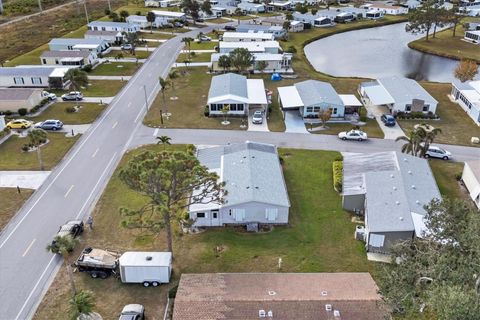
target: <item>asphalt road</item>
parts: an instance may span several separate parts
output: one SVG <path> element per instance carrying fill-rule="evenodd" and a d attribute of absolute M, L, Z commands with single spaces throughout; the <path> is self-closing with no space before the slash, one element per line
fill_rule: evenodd
<path fill-rule="evenodd" d="M 90 212 L 107 183 L 112 173 L 138 128 L 140 128 L 146 109 L 146 98 L 151 102 L 159 90 L 158 81 L 159 76 L 165 77 L 182 47 L 181 38 L 187 36 L 194 37 L 197 32 L 193 31 L 169 40 L 155 50 L 148 60 L 115 98 L 108 108 L 71 150 L 61 163 L 56 167 L 40 189 L 38 189 L 2 232 L 0 236 L 0 320 L 30 319 L 61 264 L 60 257 L 47 252 L 46 245 L 52 240 L 60 225 L 71 219 L 84 217 Z M 210 31 L 209 27 L 202 31 Z"/>
<path fill-rule="evenodd" d="M 166 135 L 172 138 L 172 143 L 183 144 L 216 145 L 248 141 L 252 141 L 270 143 L 282 148 L 291 148 L 321 150 L 329 150 L 343 152 L 363 152 L 400 151 L 403 142 L 385 139 L 370 139 L 366 141 L 359 142 L 355 141 L 343 141 L 332 135 L 310 134 L 278 132 L 241 131 L 227 130 L 209 130 L 187 129 L 155 129 L 141 126 L 128 148 L 134 148 L 143 145 L 153 143 L 155 135 Z M 451 145 L 440 145 L 452 153 L 455 161 L 462 161 L 480 159 L 480 148 Z"/>

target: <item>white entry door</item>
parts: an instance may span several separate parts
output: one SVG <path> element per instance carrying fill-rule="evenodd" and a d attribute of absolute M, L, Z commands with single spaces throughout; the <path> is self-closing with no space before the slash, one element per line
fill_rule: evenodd
<path fill-rule="evenodd" d="M 211 224 L 212 226 L 216 226 L 220 225 L 219 220 L 219 211 L 217 210 L 212 210 L 211 213 L 211 219 L 212 223 Z"/>

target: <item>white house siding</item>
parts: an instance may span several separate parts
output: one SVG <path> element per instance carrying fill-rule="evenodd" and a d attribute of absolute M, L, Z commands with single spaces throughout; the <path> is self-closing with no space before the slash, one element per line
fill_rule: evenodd
<path fill-rule="evenodd" d="M 242 101 L 227 100 L 209 104 L 209 110 L 211 115 L 223 115 L 223 114 L 220 110 L 226 105 L 230 106 L 231 110 L 227 113 L 230 115 L 243 115 L 247 114 L 248 110 L 248 104 L 241 102 Z M 237 110 L 240 108 L 243 108 L 243 110 Z M 236 106 L 232 106 L 232 104 L 234 105 Z"/>
<path fill-rule="evenodd" d="M 289 208 L 280 206 L 256 202 L 250 202 L 248 203 L 240 204 L 233 206 L 228 206 L 221 208 L 218 212 L 217 219 L 214 218 L 213 211 L 217 210 L 205 211 L 205 218 L 197 218 L 198 212 L 191 212 L 189 217 L 195 221 L 195 226 L 202 227 L 232 225 L 243 225 L 254 222 L 264 224 L 288 224 L 288 216 Z"/>
<path fill-rule="evenodd" d="M 330 117 L 335 118 L 342 118 L 344 117 L 345 107 L 342 105 L 336 105 L 329 103 L 320 103 L 322 104 L 311 105 L 300 108 L 300 112 L 303 117 L 306 117 L 318 115 L 318 113 L 321 109 L 325 109 L 329 108 L 333 109 L 332 116 Z"/>
<path fill-rule="evenodd" d="M 469 164 L 470 163 L 465 163 L 462 175 L 462 180 L 466 187 L 472 200 L 479 209 L 480 209 L 480 181 L 475 175 Z"/>
<path fill-rule="evenodd" d="M 39 90 L 35 92 L 27 99 L 23 100 L 0 100 L 0 111 L 7 111 L 7 110 L 11 111 L 16 112 L 21 108 L 25 108 L 29 110 L 30 109 L 37 105 L 42 101 L 41 90 Z"/>
<path fill-rule="evenodd" d="M 479 127 L 480 125 L 480 107 L 479 105 L 475 105 L 456 87 L 453 83 L 452 87 L 452 91 L 451 94 L 454 99 L 468 115 Z"/>
<path fill-rule="evenodd" d="M 25 87 L 36 88 L 49 88 L 49 76 L 21 76 L 17 77 L 11 76 L 0 76 L 0 87 L 22 87 L 27 88 Z"/>

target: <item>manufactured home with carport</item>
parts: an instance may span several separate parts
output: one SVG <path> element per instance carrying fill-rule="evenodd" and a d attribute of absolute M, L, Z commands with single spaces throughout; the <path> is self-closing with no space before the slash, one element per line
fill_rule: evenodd
<path fill-rule="evenodd" d="M 64 78 L 66 73 L 69 69 L 69 67 L 39 66 L 18 66 L 16 67 L 6 67 L 0 68 L 0 87 L 41 88 L 49 88 L 62 89 L 67 88 L 70 84 L 70 82 Z"/>
<path fill-rule="evenodd" d="M 68 50 L 63 50 L 61 51 L 46 51 L 41 54 L 40 59 L 42 65 L 54 65 L 73 66 L 82 67 L 86 65 L 93 65 L 98 62 L 98 58 L 96 53 L 92 51 Z"/>
<path fill-rule="evenodd" d="M 53 38 L 49 43 L 49 48 L 51 51 L 70 50 L 78 50 L 95 51 L 97 54 L 106 51 L 110 46 L 108 41 L 100 39 L 71 38 Z"/>
<path fill-rule="evenodd" d="M 274 145 L 246 141 L 248 142 L 222 146 L 202 148 L 197 151 L 197 157 L 202 165 L 206 166 L 211 172 L 216 172 L 219 177 L 219 182 L 224 182 L 227 193 L 224 197 L 224 203 L 192 204 L 188 210 L 190 219 L 194 221 L 193 227 L 209 227 L 231 225 L 270 224 L 288 224 L 290 203 L 277 150 Z M 196 196 L 194 191 L 192 196 Z"/>
<path fill-rule="evenodd" d="M 113 31 L 129 33 L 135 33 L 139 31 L 141 31 L 140 30 L 139 26 L 126 22 L 122 22 L 100 21 L 93 21 L 87 25 L 88 30 L 97 31 Z"/>

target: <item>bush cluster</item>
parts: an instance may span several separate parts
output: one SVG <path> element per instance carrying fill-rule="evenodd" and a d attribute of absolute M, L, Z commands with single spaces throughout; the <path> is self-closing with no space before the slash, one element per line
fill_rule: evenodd
<path fill-rule="evenodd" d="M 22 151 L 26 152 L 35 147 L 35 145 L 31 143 L 26 143 L 28 144 L 24 144 L 21 149 L 22 149 Z M 40 142 L 40 144 L 43 144 L 47 142 L 47 139 L 42 139 Z"/>
<path fill-rule="evenodd" d="M 43 99 L 38 105 L 37 105 L 30 109 L 29 113 L 33 114 L 34 113 L 36 112 L 43 107 L 49 102 L 48 98 Z M 20 115 L 20 112 L 19 113 Z"/>
<path fill-rule="evenodd" d="M 65 110 L 66 113 L 74 113 L 76 112 L 76 108 L 73 106 L 68 106 L 70 107 L 66 107 Z"/>
<path fill-rule="evenodd" d="M 434 114 L 431 112 L 426 113 L 420 112 L 399 112 L 396 114 L 396 118 L 401 119 L 438 119 L 438 116 Z"/>
<path fill-rule="evenodd" d="M 333 181 L 334 189 L 338 192 L 342 192 L 343 184 L 343 161 L 334 161 L 332 166 L 333 168 Z"/>

